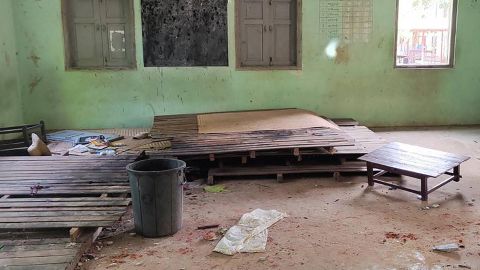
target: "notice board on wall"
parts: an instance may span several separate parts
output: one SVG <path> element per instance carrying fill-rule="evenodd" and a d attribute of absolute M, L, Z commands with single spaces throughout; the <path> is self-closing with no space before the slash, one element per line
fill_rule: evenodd
<path fill-rule="evenodd" d="M 198 66 L 228 66 L 228 44 L 227 21 L 227 0 L 142 0 L 142 24 L 144 55 L 144 66 L 149 67 Z"/>
<path fill-rule="evenodd" d="M 373 0 L 320 0 L 319 28 L 321 32 L 331 39 L 340 39 L 345 42 L 368 42 L 373 29 Z"/>

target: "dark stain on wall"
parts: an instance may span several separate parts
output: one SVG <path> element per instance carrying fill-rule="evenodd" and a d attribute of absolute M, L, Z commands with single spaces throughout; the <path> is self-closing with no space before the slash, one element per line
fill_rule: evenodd
<path fill-rule="evenodd" d="M 32 94 L 33 93 L 35 89 L 41 81 L 42 79 L 42 77 L 41 77 L 35 76 L 37 77 L 34 77 L 29 85 L 30 90 L 30 94 Z"/>
<path fill-rule="evenodd" d="M 227 0 L 142 0 L 142 22 L 144 53 L 144 66 L 149 67 L 184 66 L 228 66 L 227 4 Z"/>
<path fill-rule="evenodd" d="M 335 59 L 335 63 L 338 64 L 346 64 L 349 62 L 350 58 L 349 53 L 349 49 L 347 45 L 343 45 L 345 46 L 338 47 L 336 51 L 337 51 L 337 55 Z"/>

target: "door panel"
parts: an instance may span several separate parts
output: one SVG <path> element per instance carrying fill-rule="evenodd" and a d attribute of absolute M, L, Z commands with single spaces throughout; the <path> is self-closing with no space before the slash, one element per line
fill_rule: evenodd
<path fill-rule="evenodd" d="M 98 0 L 77 0 L 73 1 L 66 1 L 67 9 L 67 16 L 69 16 L 68 29 L 71 67 L 98 67 L 103 65 L 102 56 L 103 55 L 102 48 L 101 30 L 99 22 L 100 21 L 99 6 L 100 4 Z"/>
<path fill-rule="evenodd" d="M 105 66 L 110 67 L 122 67 L 132 65 L 133 43 L 133 36 L 132 34 L 133 30 L 130 25 L 129 20 L 130 22 L 129 1 L 127 0 L 104 0 L 101 6 L 101 19 L 103 26 L 102 32 L 104 59 Z"/>
<path fill-rule="evenodd" d="M 268 17 L 268 4 L 263 0 L 241 0 L 240 9 L 240 23 L 241 57 L 241 66 L 259 66 L 268 65 L 269 58 L 268 54 L 265 53 L 268 48 L 265 37 L 267 33 L 266 29 L 266 21 Z"/>
<path fill-rule="evenodd" d="M 296 35 L 296 0 L 271 0 L 272 6 L 272 19 L 273 29 L 271 39 L 272 37 L 272 65 L 277 66 L 291 66 L 296 65 L 296 44 L 297 40 Z"/>

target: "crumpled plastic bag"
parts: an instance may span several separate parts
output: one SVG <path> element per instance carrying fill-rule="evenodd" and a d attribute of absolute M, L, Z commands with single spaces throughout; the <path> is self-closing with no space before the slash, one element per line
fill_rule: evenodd
<path fill-rule="evenodd" d="M 257 209 L 249 213 L 244 214 L 239 221 L 238 224 L 230 228 L 224 236 L 215 247 L 214 251 L 227 255 L 233 255 L 236 253 L 261 252 L 265 251 L 266 247 L 268 232 L 267 228 L 271 226 L 288 215 L 275 210 L 267 210 Z"/>

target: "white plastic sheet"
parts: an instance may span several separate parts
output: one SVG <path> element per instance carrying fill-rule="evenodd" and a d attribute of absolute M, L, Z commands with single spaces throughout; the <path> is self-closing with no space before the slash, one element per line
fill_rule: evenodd
<path fill-rule="evenodd" d="M 219 242 L 213 251 L 228 255 L 233 255 L 240 252 L 244 253 L 251 252 L 261 252 L 265 251 L 266 247 L 268 232 L 267 228 L 268 228 L 288 215 L 275 210 L 267 210 L 257 209 L 249 213 L 244 214 L 239 221 L 238 224 L 230 228 L 225 235 Z"/>

